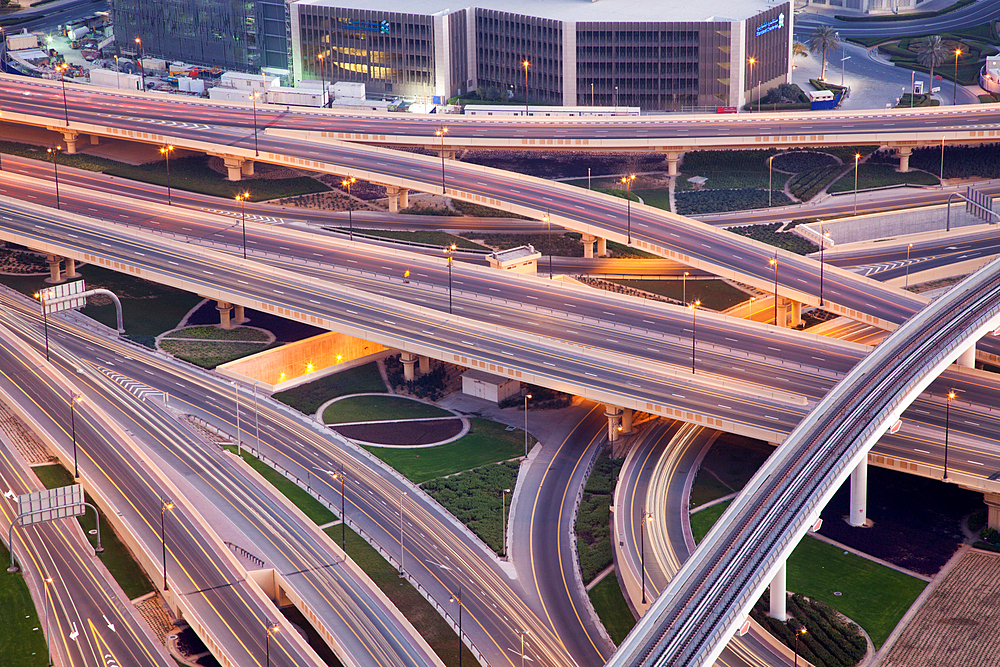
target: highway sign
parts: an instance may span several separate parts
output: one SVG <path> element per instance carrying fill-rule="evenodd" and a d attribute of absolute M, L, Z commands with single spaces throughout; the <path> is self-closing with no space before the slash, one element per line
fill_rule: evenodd
<path fill-rule="evenodd" d="M 748 632 L 750 628 L 751 622 L 749 618 L 747 618 L 738 630 L 737 635 L 742 637 Z"/>
<path fill-rule="evenodd" d="M 81 308 L 86 306 L 86 297 L 70 298 L 62 301 L 62 297 L 71 297 L 86 291 L 84 279 L 68 283 L 61 284 L 40 290 L 41 301 L 44 305 L 47 314 L 51 314 L 65 310 Z"/>
<path fill-rule="evenodd" d="M 889 432 L 890 434 L 894 434 L 898 432 L 900 429 L 902 425 L 902 420 L 898 420 L 890 427 Z"/>
<path fill-rule="evenodd" d="M 67 517 L 82 515 L 85 511 L 83 490 L 81 485 L 77 484 L 19 495 L 17 499 L 20 525 L 25 526 Z"/>

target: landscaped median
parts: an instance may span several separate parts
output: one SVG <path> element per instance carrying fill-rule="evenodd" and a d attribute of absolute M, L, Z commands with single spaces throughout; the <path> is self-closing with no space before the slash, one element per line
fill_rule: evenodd
<path fill-rule="evenodd" d="M 232 330 L 214 326 L 197 326 L 170 331 L 158 337 L 158 347 L 169 354 L 207 369 L 265 350 L 274 342 L 274 336 L 268 332 L 250 327 L 237 327 Z"/>

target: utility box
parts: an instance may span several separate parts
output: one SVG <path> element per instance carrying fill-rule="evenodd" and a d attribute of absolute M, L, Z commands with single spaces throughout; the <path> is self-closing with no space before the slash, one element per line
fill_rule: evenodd
<path fill-rule="evenodd" d="M 326 95 L 318 88 L 313 89 L 293 88 L 284 88 L 278 87 L 267 91 L 266 96 L 266 102 L 270 104 L 274 104 L 294 106 L 320 107 L 324 105 Z"/>
<path fill-rule="evenodd" d="M 25 33 L 16 35 L 8 36 L 6 41 L 8 49 L 13 51 L 18 50 L 38 48 L 38 39 L 36 35 L 31 33 Z"/>
<path fill-rule="evenodd" d="M 828 90 L 820 90 L 816 91 L 809 91 L 808 96 L 810 100 L 811 110 L 830 110 L 834 109 L 839 101 L 840 95 Z"/>
<path fill-rule="evenodd" d="M 364 83 L 344 82 L 336 82 L 333 86 L 334 97 L 338 99 L 342 98 L 347 99 L 360 99 L 362 100 L 366 98 L 366 88 Z"/>
<path fill-rule="evenodd" d="M 496 251 L 488 255 L 489 265 L 493 268 L 521 273 L 537 273 L 537 262 L 541 257 L 541 253 L 537 252 L 531 244 L 501 251 Z"/>
<path fill-rule="evenodd" d="M 90 70 L 89 74 L 92 85 L 113 89 L 137 91 L 141 89 L 141 76 L 122 72 L 116 72 L 112 70 L 94 68 Z"/>
<path fill-rule="evenodd" d="M 475 369 L 471 369 L 462 374 L 462 386 L 463 394 L 480 398 L 497 404 L 505 399 L 520 393 L 520 382 L 503 376 L 499 376 Z"/>

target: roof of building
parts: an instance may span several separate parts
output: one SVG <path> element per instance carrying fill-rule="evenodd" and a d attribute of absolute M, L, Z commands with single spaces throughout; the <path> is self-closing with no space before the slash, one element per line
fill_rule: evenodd
<path fill-rule="evenodd" d="M 540 254 L 530 244 L 505 250 L 495 251 L 489 255 L 490 257 L 501 263 L 507 263 L 540 257 Z"/>
<path fill-rule="evenodd" d="M 705 0 L 699 3 L 686 0 L 660 0 L 656 2 L 624 0 L 479 0 L 468 6 L 528 16 L 566 21 L 589 22 L 657 22 L 718 21 L 727 22 L 749 18 L 782 3 L 766 0 Z M 405 7 L 405 13 L 422 15 L 449 14 L 463 7 L 447 0 L 410 0 L 402 6 L 397 0 L 298 0 L 295 5 L 310 5 L 393 12 L 399 12 Z"/>
<path fill-rule="evenodd" d="M 478 369 L 469 369 L 462 374 L 462 377 L 480 381 L 489 384 L 502 385 L 508 382 L 517 382 L 514 379 L 489 373 Z"/>

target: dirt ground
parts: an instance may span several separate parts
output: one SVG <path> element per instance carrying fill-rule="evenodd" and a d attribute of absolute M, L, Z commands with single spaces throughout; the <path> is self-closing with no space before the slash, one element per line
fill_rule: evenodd
<path fill-rule="evenodd" d="M 456 435 L 461 431 L 462 425 L 461 420 L 456 418 L 447 420 L 410 420 L 403 422 L 376 424 L 365 424 L 342 426 L 335 426 L 335 430 L 349 438 L 367 442 L 395 445 L 419 445 L 436 443 Z"/>

